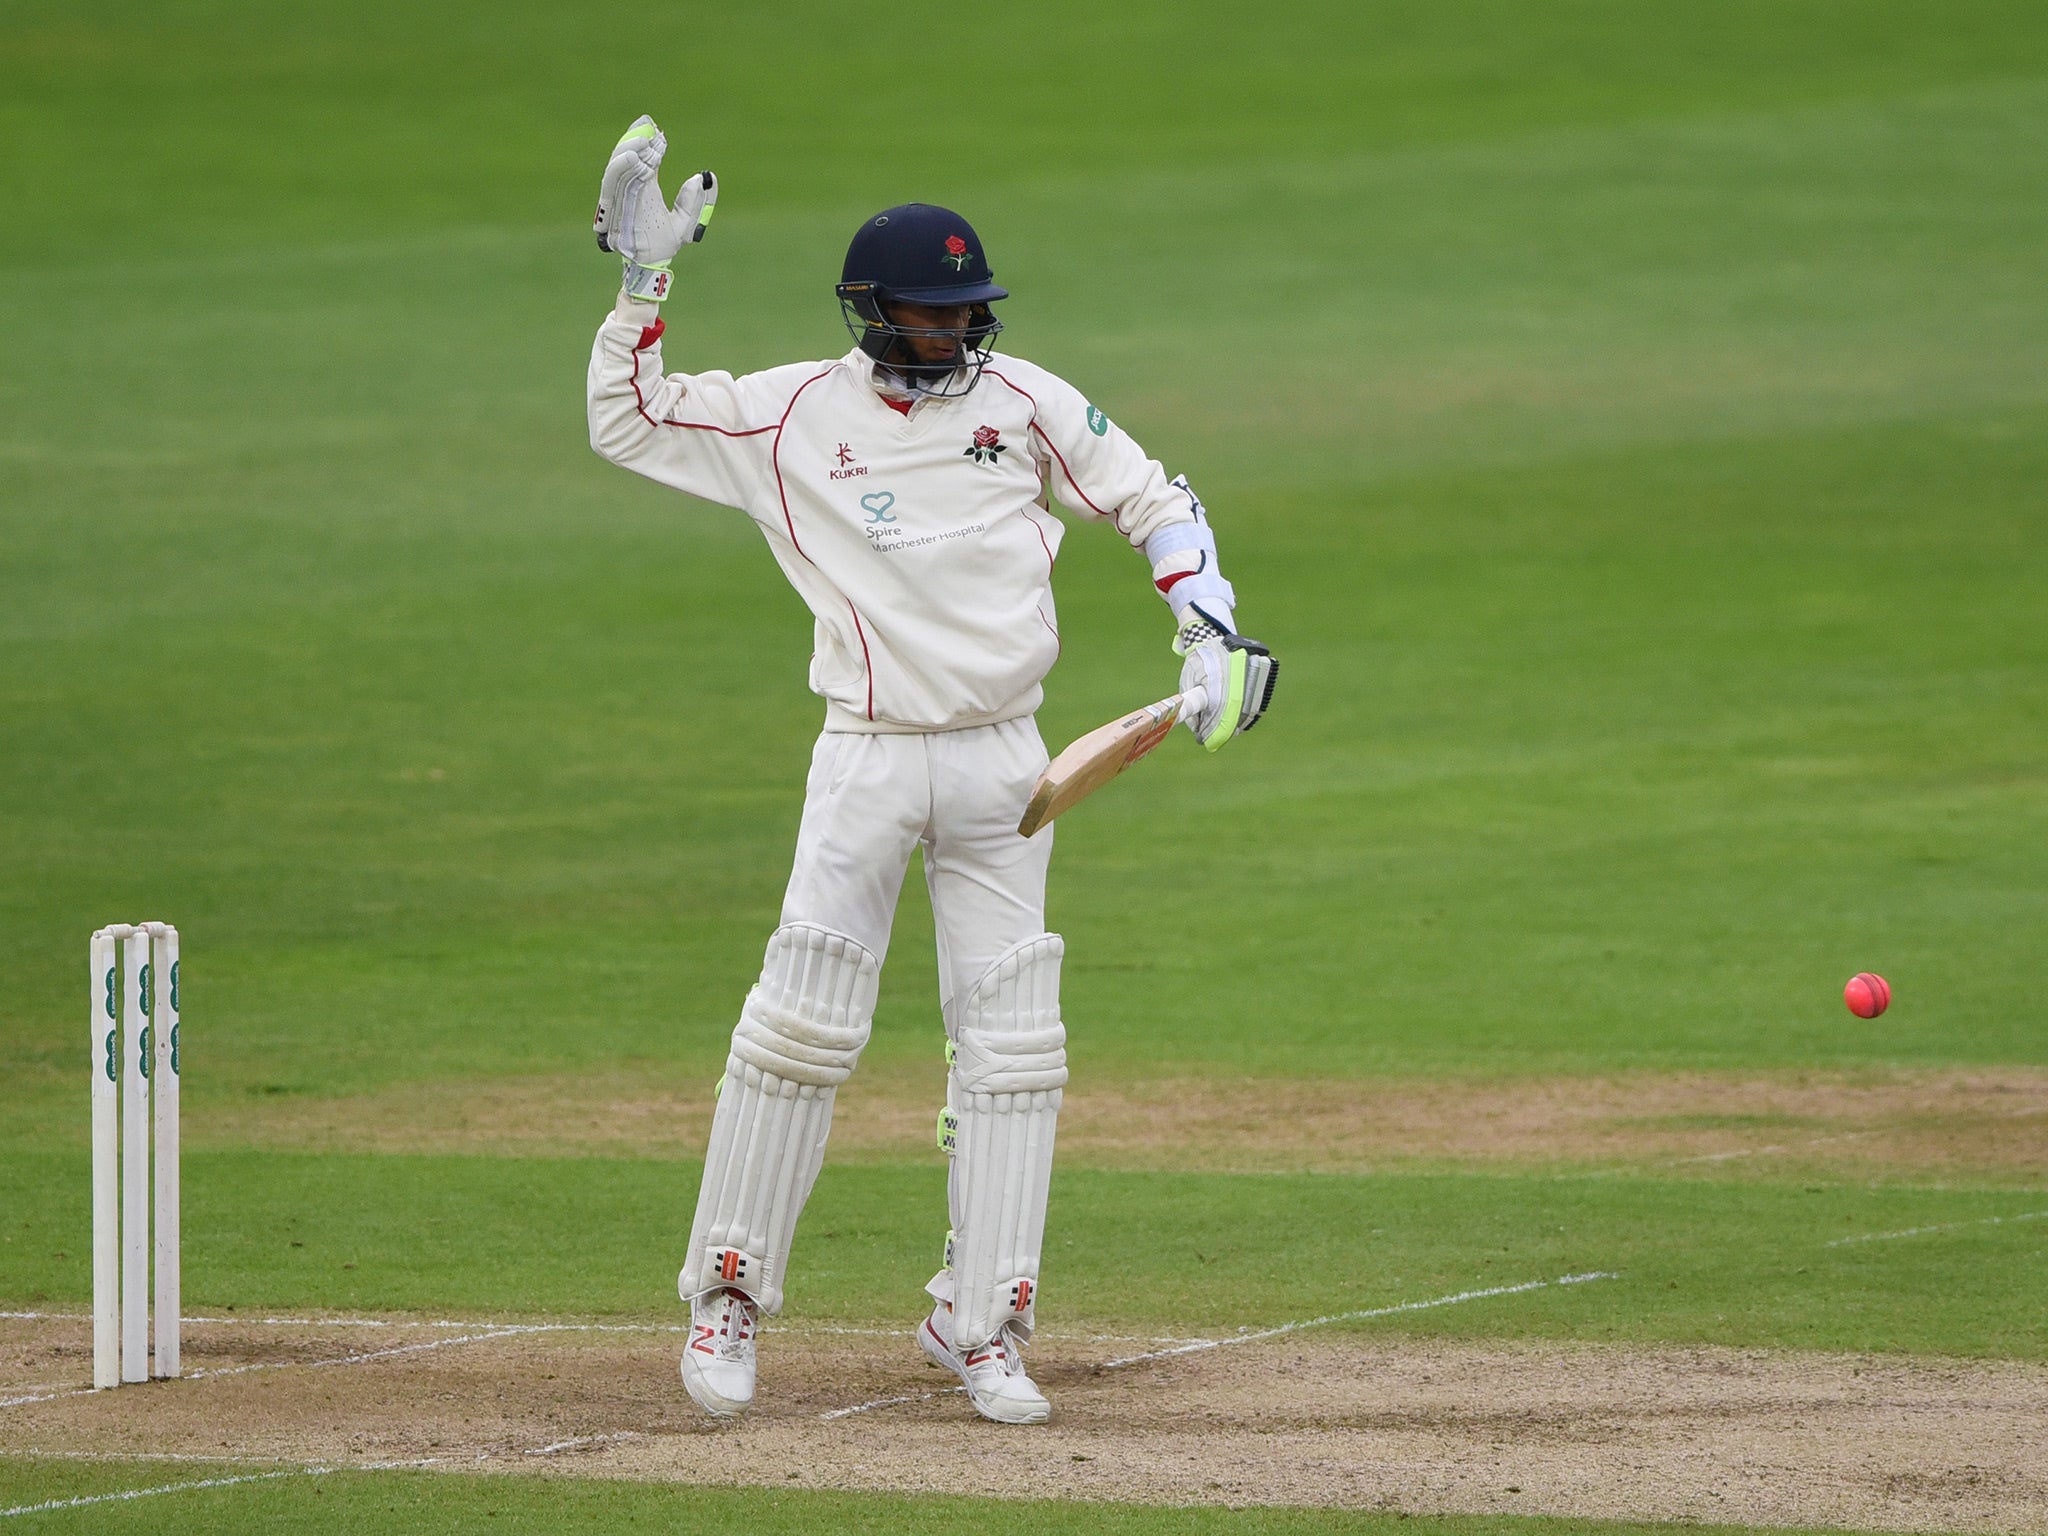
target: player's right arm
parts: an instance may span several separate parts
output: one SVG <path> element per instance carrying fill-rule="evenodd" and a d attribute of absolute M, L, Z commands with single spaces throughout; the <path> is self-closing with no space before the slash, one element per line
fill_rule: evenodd
<path fill-rule="evenodd" d="M 715 209 L 718 183 L 708 169 L 686 180 L 671 207 L 662 197 L 658 175 L 667 140 L 650 118 L 643 116 L 628 129 L 611 153 L 603 176 L 593 228 L 600 249 L 620 255 L 624 268 L 619 300 L 595 337 L 586 382 L 591 447 L 608 460 L 689 494 L 744 509 L 752 505 L 768 470 L 771 439 L 787 401 L 779 370 L 738 379 L 725 372 L 670 376 L 662 369 L 660 304 L 671 292 L 673 258 L 702 239 Z"/>
<path fill-rule="evenodd" d="M 724 371 L 680 376 L 664 373 L 661 340 L 665 327 L 655 306 L 623 294 L 594 339 L 587 381 L 588 427 L 592 449 L 608 460 L 678 490 L 725 505 L 751 511 L 772 473 L 769 461 L 773 437 L 790 392 L 779 369 L 738 379 Z"/>

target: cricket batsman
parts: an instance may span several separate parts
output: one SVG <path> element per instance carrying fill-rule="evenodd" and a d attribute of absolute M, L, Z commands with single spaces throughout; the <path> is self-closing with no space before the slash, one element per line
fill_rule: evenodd
<path fill-rule="evenodd" d="M 1141 554 L 1174 619 L 1183 688 L 1201 683 L 1209 701 L 1187 724 L 1210 751 L 1253 726 L 1269 703 L 1278 667 L 1267 648 L 1240 635 L 1203 504 L 1073 387 L 1037 365 L 996 353 L 998 287 L 973 226 L 946 208 L 912 202 L 871 216 L 852 237 L 837 292 L 855 346 L 842 357 L 746 374 L 667 371 L 661 346 L 674 257 L 705 235 L 718 190 L 709 170 L 687 179 L 671 206 L 658 187 L 666 137 L 643 115 L 611 151 L 594 224 L 599 246 L 624 258 L 623 291 L 595 335 L 587 381 L 591 446 L 613 464 L 751 517 L 816 622 L 809 686 L 826 701 L 780 921 L 732 1036 L 679 1290 L 692 1315 L 680 1372 L 690 1396 L 713 1416 L 739 1415 L 754 1398 L 759 1320 L 780 1310 L 795 1227 L 822 1163 L 836 1095 L 864 1049 L 907 859 L 921 849 L 934 913 L 949 1076 L 940 1140 L 950 1155 L 950 1228 L 918 1340 L 931 1359 L 957 1373 L 978 1413 L 1001 1423 L 1043 1423 L 1051 1411 L 1022 1360 L 1033 1326 L 1056 1121 L 1068 1075 L 1059 997 L 1062 938 L 1045 930 L 1044 897 L 1053 833 L 1019 836 L 1018 818 L 1048 757 L 1033 718 L 1060 644 L 1050 580 L 1064 532 L 1047 496 L 1079 518 L 1110 523 Z"/>

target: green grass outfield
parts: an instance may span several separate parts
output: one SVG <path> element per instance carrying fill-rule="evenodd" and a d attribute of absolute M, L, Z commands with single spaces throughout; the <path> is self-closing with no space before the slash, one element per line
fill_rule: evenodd
<path fill-rule="evenodd" d="M 119 1490 L 234 1479 L 238 1482 L 21 1515 L 15 1530 L 157 1531 L 173 1520 L 193 1529 L 289 1532 L 569 1532 L 629 1529 L 698 1530 L 741 1528 L 767 1536 L 827 1531 L 893 1536 L 897 1533 L 1006 1532 L 1213 1536 L 1373 1536 L 1394 1531 L 1410 1536 L 1730 1536 L 1738 1526 L 1502 1517 L 1418 1517 L 1319 1510 L 1178 1508 L 759 1490 L 671 1488 L 563 1478 L 478 1478 L 451 1474 L 320 1472 L 229 1464 L 167 1468 L 162 1463 L 58 1464 L 0 1458 L 0 1474 L 20 1477 L 12 1495 L 26 1505 L 93 1499 Z M 1778 1527 L 1781 1536 L 1811 1536 L 1807 1528 Z"/>
<path fill-rule="evenodd" d="M 2038 1300 L 2040 1267 L 2048 1248 L 2048 1196 L 2037 1190 L 1546 1175 L 1184 1175 L 1064 1169 L 1056 1176 L 1045 1271 L 1054 1330 L 1229 1333 L 1256 1313 L 1262 1326 L 1592 1272 L 1611 1279 L 1337 1326 L 1426 1336 L 1798 1347 L 2048 1358 Z M 186 1156 L 187 1299 L 201 1310 L 334 1308 L 380 1312 L 667 1316 L 695 1189 L 696 1165 L 669 1161 L 237 1153 Z M 944 1231 L 944 1172 L 935 1155 L 925 1167 L 827 1167 L 803 1222 L 784 1320 L 799 1325 L 916 1321 Z M 90 1256 L 80 1234 L 88 1167 L 77 1157 L 11 1157 L 0 1208 L 36 1213 L 6 1233 L 11 1294 L 81 1314 L 90 1304 Z"/>
<path fill-rule="evenodd" d="M 1209 502 L 1247 625 L 1286 665 L 1272 719 L 1215 760 L 1181 740 L 1060 826 L 1052 899 L 1077 1076 L 1339 1078 L 2048 1067 L 2039 957 L 2048 953 L 2048 303 L 2048 12 L 2020 0 L 1149 5 L 688 7 L 635 19 L 598 7 L 23 4 L 0 18 L 0 1307 L 76 1309 L 86 1298 L 85 936 L 99 923 L 164 914 L 185 933 L 186 1116 L 196 1141 L 247 1102 L 551 1074 L 710 1075 L 777 910 L 819 706 L 802 688 L 809 625 L 750 527 L 601 464 L 584 441 L 582 367 L 616 274 L 585 225 L 605 150 L 641 109 L 669 130 L 672 174 L 716 167 L 721 211 L 669 304 L 670 364 L 741 369 L 845 350 L 830 291 L 847 233 L 872 208 L 914 195 L 969 212 L 1008 288 L 1006 345 L 1069 376 Z M 2040 1295 L 2048 1170 L 1865 1182 L 1511 1170 L 1280 1176 L 1133 1174 L 1062 1168 L 1047 1273 L 1063 1324 L 1119 1318 L 1227 1330 L 1255 1286 L 1262 1315 L 1313 1316 L 1587 1269 L 1615 1280 L 1356 1325 L 1422 1332 L 2044 1356 Z M 675 1160 L 282 1153 L 208 1143 L 187 1155 L 189 1304 L 656 1316 L 667 1309 L 693 1170 Z M 900 1316 L 936 1251 L 937 1160 L 911 1148 L 898 1161 L 826 1171 L 791 1312 L 834 1320 Z M 1173 685 L 1165 615 L 1121 540 L 1088 526 L 1065 544 L 1059 586 L 1064 648 L 1040 723 L 1058 741 Z M 221 1527 L 457 1529 L 468 1486 L 392 1472 L 180 1493 Z M 489 1486 L 507 1529 L 726 1518 L 733 1496 L 551 1483 Z M 929 1059 L 938 1037 L 929 915 L 912 874 L 869 1060 Z M 748 1524 L 914 1530 L 962 1518 L 944 1502 L 777 1495 Z M 1083 1511 L 1089 1529 L 1379 1530 L 1363 1516 Z M 156 1469 L 0 1464 L 0 1504 L 149 1483 Z M 1891 978 L 1893 1011 L 1854 1022 L 1838 989 L 1865 967 Z M 152 1520 L 148 1501 L 21 1520 L 30 1528 Z M 1403 1530 L 1547 1532 L 1546 1523 L 1415 1520 Z M 1921 1227 L 1928 1236 L 1827 1249 L 1831 1237 Z M 1276 1243 L 1300 1259 L 1276 1282 L 1253 1255 Z"/>

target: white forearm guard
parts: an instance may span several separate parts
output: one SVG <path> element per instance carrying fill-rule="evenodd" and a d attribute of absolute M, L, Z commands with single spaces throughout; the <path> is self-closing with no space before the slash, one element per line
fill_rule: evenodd
<path fill-rule="evenodd" d="M 947 1120 L 955 1153 L 948 1186 L 954 1227 L 948 1245 L 947 1266 L 927 1289 L 953 1305 L 955 1339 L 962 1349 L 984 1345 L 1004 1323 L 1015 1319 L 1028 1338 L 1033 1322 L 1057 1116 L 1068 1075 L 1058 997 L 1063 942 L 1057 935 L 1043 934 L 1012 947 L 987 970 L 960 1005 L 949 1079 Z"/>
<path fill-rule="evenodd" d="M 770 1316 L 781 1309 L 783 1277 L 797 1221 L 822 1164 L 837 1088 L 852 1072 L 870 1033 L 880 965 L 860 943 L 828 928 L 792 923 L 771 935 L 760 980 L 747 996 L 722 1081 L 689 1248 L 678 1282 L 685 1301 L 724 1285 L 751 1295 Z"/>
<path fill-rule="evenodd" d="M 1154 584 L 1180 623 L 1185 624 L 1193 608 L 1227 632 L 1232 627 L 1235 602 L 1233 588 L 1220 574 L 1215 537 L 1206 520 L 1206 511 L 1183 475 L 1171 483 L 1187 496 L 1195 518 L 1194 522 L 1171 524 L 1153 533 L 1146 541 L 1144 551 L 1151 565 Z"/>

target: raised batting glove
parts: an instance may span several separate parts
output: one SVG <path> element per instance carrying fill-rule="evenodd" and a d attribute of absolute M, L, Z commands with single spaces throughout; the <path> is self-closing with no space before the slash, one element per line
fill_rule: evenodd
<path fill-rule="evenodd" d="M 1184 692 L 1199 684 L 1207 695 L 1203 708 L 1184 722 L 1205 748 L 1212 752 L 1257 723 L 1271 701 L 1280 665 L 1265 645 L 1235 634 L 1213 633 L 1195 639 L 1186 649 L 1179 687 Z"/>
<path fill-rule="evenodd" d="M 682 184 L 672 208 L 664 201 L 657 179 L 667 140 L 649 116 L 638 117 L 615 147 L 603 176 L 593 228 L 599 248 L 624 257 L 624 291 L 632 297 L 658 303 L 668 296 L 671 283 L 671 260 L 683 246 L 701 241 L 716 206 L 716 179 L 709 169 L 698 173 Z"/>

